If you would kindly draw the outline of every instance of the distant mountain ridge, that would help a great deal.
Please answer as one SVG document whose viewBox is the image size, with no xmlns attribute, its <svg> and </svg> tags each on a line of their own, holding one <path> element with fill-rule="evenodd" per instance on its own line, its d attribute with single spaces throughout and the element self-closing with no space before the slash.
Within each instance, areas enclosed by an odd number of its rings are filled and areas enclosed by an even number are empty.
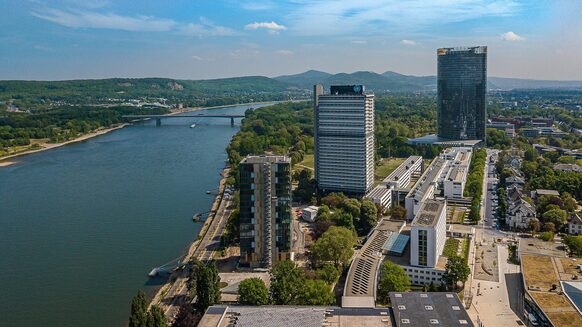
<svg viewBox="0 0 582 327">
<path fill-rule="evenodd" d="M 405 92 L 436 91 L 436 76 L 421 76 L 405 75 L 391 71 L 387 71 L 381 74 L 368 71 L 359 71 L 352 73 L 344 73 L 332 74 L 325 72 L 314 70 L 310 70 L 303 73 L 274 77 L 275 80 L 296 85 L 297 87 L 309 89 L 315 84 L 321 83 L 326 87 L 332 84 L 363 84 L 369 90 L 381 93 L 388 92 Z M 526 89 L 555 89 L 559 88 L 578 89 L 582 89 L 582 81 L 569 81 L 537 80 L 513 78 L 493 77 L 488 77 L 488 89 L 497 90 Z"/>
</svg>

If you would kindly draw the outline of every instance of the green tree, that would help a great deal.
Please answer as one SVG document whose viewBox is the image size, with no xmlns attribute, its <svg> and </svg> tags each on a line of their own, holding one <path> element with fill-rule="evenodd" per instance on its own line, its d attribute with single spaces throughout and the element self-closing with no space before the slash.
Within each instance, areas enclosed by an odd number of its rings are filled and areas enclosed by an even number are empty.
<svg viewBox="0 0 582 327">
<path fill-rule="evenodd" d="M 325 281 L 330 285 L 334 283 L 339 279 L 340 273 L 336 267 L 332 264 L 326 263 L 321 268 L 316 271 L 317 277 L 317 278 Z"/>
<path fill-rule="evenodd" d="M 580 257 L 582 257 L 582 235 L 574 236 L 566 235 L 564 238 L 564 242 L 568 249 L 571 256 Z"/>
<path fill-rule="evenodd" d="M 317 211 L 316 221 L 330 221 L 331 219 L 331 215 L 329 207 L 326 205 L 321 205 L 319 208 L 318 213 Z"/>
<path fill-rule="evenodd" d="M 187 283 L 188 292 L 190 299 L 193 299 L 197 293 L 197 289 L 196 287 L 198 278 L 201 274 L 201 271 L 203 267 L 204 269 L 204 264 L 202 262 L 195 258 L 193 258 L 189 263 L 189 274 L 188 278 Z"/>
<path fill-rule="evenodd" d="M 449 257 L 447 263 L 445 267 L 445 272 L 443 275 L 443 279 L 446 283 L 450 285 L 455 289 L 457 288 L 457 283 L 460 281 L 465 283 L 470 273 L 470 268 L 463 258 L 459 256 L 453 256 Z"/>
<path fill-rule="evenodd" d="M 269 303 L 269 294 L 268 290 L 265 285 L 264 281 L 260 278 L 249 278 L 240 282 L 238 289 L 238 299 L 239 303 L 243 304 L 254 305 L 265 305 Z"/>
<path fill-rule="evenodd" d="M 338 226 L 344 227 L 352 231 L 355 231 L 354 221 L 353 216 L 349 213 L 345 212 L 342 210 L 337 210 L 332 214 L 331 218 L 334 223 Z"/>
<path fill-rule="evenodd" d="M 554 232 L 552 231 L 547 231 L 540 233 L 538 237 L 542 240 L 547 242 L 548 241 L 552 241 L 554 238 Z"/>
<path fill-rule="evenodd" d="M 376 226 L 378 219 L 378 210 L 374 202 L 368 199 L 363 199 L 360 210 L 360 216 L 358 221 L 358 225 L 357 227 L 361 235 L 366 235 L 370 230 Z"/>
<path fill-rule="evenodd" d="M 292 261 L 287 260 L 278 263 L 270 270 L 271 277 L 270 294 L 272 303 L 276 305 L 285 305 L 296 304 L 300 291 L 304 284 L 304 278 L 300 271 Z"/>
<path fill-rule="evenodd" d="M 554 209 L 552 209 L 545 212 L 542 216 L 544 220 L 544 222 L 550 222 L 554 224 L 557 230 L 560 230 L 563 225 L 567 222 L 568 215 L 566 211 L 558 208 Z"/>
<path fill-rule="evenodd" d="M 527 149 L 524 153 L 524 159 L 527 161 L 534 161 L 536 160 L 538 156 L 538 152 L 531 146 L 527 148 Z"/>
<path fill-rule="evenodd" d="M 311 251 L 316 263 L 321 264 L 327 262 L 333 262 L 337 268 L 338 267 L 345 265 L 354 253 L 353 247 L 355 246 L 356 240 L 352 231 L 343 227 L 331 226 L 311 247 Z"/>
<path fill-rule="evenodd" d="M 575 211 L 577 207 L 577 202 L 575 198 L 573 198 L 571 194 L 567 192 L 564 192 L 561 197 L 563 205 L 563 209 L 567 210 L 566 211 L 571 213 Z"/>
<path fill-rule="evenodd" d="M 540 230 L 540 224 L 539 220 L 534 218 L 534 219 L 529 220 L 528 224 L 529 226 L 530 231 L 532 232 L 532 236 Z"/>
<path fill-rule="evenodd" d="M 311 305 L 318 306 L 330 305 L 335 302 L 335 297 L 332 291 L 331 286 L 322 280 L 315 280 L 307 279 L 301 289 L 299 294 L 298 303 L 302 305 Z"/>
<path fill-rule="evenodd" d="M 341 206 L 345 212 L 350 214 L 351 216 L 355 218 L 360 216 L 361 203 L 356 199 L 350 198 L 345 198 Z"/>
<path fill-rule="evenodd" d="M 393 207 L 390 212 L 391 214 L 391 218 L 397 220 L 405 220 L 407 215 L 407 209 L 403 207 L 398 205 L 394 207 Z"/>
<path fill-rule="evenodd" d="M 147 313 L 148 304 L 145 293 L 140 289 L 137 294 L 133 297 L 131 305 L 131 313 L 129 319 L 129 327 L 147 327 L 148 319 L 148 311 Z"/>
<path fill-rule="evenodd" d="M 211 264 L 204 266 L 200 269 L 200 274 L 197 279 L 196 287 L 197 301 L 197 310 L 201 313 L 205 312 L 208 307 L 212 305 L 220 302 L 220 286 L 219 288 L 220 279 L 216 265 L 213 261 Z"/>
<path fill-rule="evenodd" d="M 378 285 L 378 298 L 381 303 L 388 303 L 389 299 L 389 292 L 402 292 L 406 291 L 410 289 L 411 283 L 409 278 L 407 274 L 403 268 L 390 261 L 384 261 L 382 264 L 380 274 L 380 279 Z"/>
<path fill-rule="evenodd" d="M 149 312 L 148 317 L 148 322 L 147 326 L 150 327 L 168 327 L 169 325 L 164 312 L 163 311 L 160 307 L 156 305 L 152 305 Z"/>
</svg>

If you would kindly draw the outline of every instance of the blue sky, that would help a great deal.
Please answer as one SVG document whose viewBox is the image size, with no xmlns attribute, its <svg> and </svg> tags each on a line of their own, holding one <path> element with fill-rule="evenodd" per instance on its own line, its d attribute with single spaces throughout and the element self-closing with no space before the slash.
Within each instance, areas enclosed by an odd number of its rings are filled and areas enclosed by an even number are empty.
<svg viewBox="0 0 582 327">
<path fill-rule="evenodd" d="M 345 1 L 323 0 L 294 0 L 288 1 L 254 0 L 189 0 L 0 0 L 3 15 L 0 21 L 0 79 L 60 79 L 126 77 L 163 77 L 195 79 L 251 75 L 277 76 L 315 69 L 333 73 L 363 70 L 382 72 L 389 70 L 407 74 L 427 75 L 436 73 L 436 48 L 463 45 L 489 45 L 489 75 L 545 79 L 582 79 L 582 0 L 357 0 Z"/>
</svg>

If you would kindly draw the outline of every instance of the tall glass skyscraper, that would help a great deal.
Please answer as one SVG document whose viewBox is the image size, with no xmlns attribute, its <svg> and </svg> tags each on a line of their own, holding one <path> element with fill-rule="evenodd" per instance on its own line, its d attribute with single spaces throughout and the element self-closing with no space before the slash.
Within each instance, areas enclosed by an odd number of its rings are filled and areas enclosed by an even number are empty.
<svg viewBox="0 0 582 327">
<path fill-rule="evenodd" d="M 443 48 L 437 49 L 438 65 L 438 76 L 437 80 L 438 96 L 438 120 L 437 135 L 441 138 L 453 140 L 485 140 L 486 110 L 487 64 L 487 46 L 473 47 Z"/>
</svg>

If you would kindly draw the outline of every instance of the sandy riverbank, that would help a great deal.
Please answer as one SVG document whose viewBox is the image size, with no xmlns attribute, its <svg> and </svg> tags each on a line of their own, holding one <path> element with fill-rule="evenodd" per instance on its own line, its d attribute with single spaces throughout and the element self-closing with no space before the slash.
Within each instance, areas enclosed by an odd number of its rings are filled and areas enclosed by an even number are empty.
<svg viewBox="0 0 582 327">
<path fill-rule="evenodd" d="M 129 123 L 125 123 L 109 128 L 99 129 L 93 132 L 80 136 L 79 137 L 65 142 L 55 143 L 39 143 L 43 147 L 39 149 L 28 150 L 2 157 L 0 157 L 0 167 L 6 167 L 18 163 L 18 161 L 8 159 L 14 158 L 30 154 L 48 150 L 60 147 L 69 144 L 80 142 L 94 137 L 99 136 L 132 124 Z M 183 113 L 205 110 L 219 109 L 246 105 L 265 104 L 277 103 L 282 101 L 271 101 L 269 102 L 258 102 L 226 105 L 206 107 L 191 107 L 173 110 L 165 115 L 175 115 Z"/>
</svg>

